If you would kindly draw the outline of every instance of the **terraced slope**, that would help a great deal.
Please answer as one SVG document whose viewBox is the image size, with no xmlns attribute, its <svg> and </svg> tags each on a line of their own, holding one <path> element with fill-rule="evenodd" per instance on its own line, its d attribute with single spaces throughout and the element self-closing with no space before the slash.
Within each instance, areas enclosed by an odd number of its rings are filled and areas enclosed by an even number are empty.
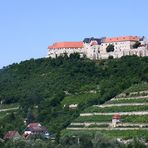
<svg viewBox="0 0 148 148">
<path fill-rule="evenodd" d="M 148 137 L 148 96 L 147 94 L 141 95 L 142 93 L 141 91 L 136 91 L 132 97 L 130 92 L 127 93 L 129 94 L 124 97 L 123 98 L 123 94 L 118 96 L 114 98 L 102 105 L 95 105 L 88 108 L 84 110 L 76 120 L 67 128 L 66 132 L 74 133 L 72 134 L 81 133 L 91 132 L 93 133 L 97 131 L 107 134 L 109 136 L 119 138 L 123 138 L 144 137 Z M 115 125 L 112 122 L 112 118 L 114 114 L 119 114 L 121 118 L 120 117 L 120 122 Z M 147 92 L 147 89 L 143 91 Z"/>
</svg>

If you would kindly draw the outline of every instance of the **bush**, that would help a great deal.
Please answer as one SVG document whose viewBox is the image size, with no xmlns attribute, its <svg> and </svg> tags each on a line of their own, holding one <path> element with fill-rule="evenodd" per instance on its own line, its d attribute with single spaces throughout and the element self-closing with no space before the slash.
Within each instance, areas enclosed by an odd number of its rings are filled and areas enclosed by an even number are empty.
<svg viewBox="0 0 148 148">
<path fill-rule="evenodd" d="M 106 49 L 107 52 L 113 52 L 114 50 L 114 45 L 110 44 L 109 44 Z"/>
</svg>

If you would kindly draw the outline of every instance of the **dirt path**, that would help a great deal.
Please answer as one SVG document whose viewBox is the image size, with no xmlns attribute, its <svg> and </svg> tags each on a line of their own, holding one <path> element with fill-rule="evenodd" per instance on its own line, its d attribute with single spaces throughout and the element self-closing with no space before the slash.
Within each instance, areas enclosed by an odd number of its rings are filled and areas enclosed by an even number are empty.
<svg viewBox="0 0 148 148">
<path fill-rule="evenodd" d="M 15 108 L 4 109 L 0 109 L 0 112 L 11 111 L 11 110 L 15 110 L 19 109 L 19 107 L 15 107 Z"/>
<path fill-rule="evenodd" d="M 95 107 L 99 107 L 103 108 L 108 107 L 121 106 L 141 106 L 148 105 L 148 103 L 122 103 L 118 104 L 108 104 L 98 105 L 94 105 Z"/>
<path fill-rule="evenodd" d="M 101 115 L 113 115 L 117 113 L 119 113 L 121 115 L 148 115 L 148 111 L 145 111 L 141 112 L 118 112 L 104 113 L 94 113 L 96 112 L 92 113 L 81 113 L 80 116 L 88 116 Z"/>
</svg>

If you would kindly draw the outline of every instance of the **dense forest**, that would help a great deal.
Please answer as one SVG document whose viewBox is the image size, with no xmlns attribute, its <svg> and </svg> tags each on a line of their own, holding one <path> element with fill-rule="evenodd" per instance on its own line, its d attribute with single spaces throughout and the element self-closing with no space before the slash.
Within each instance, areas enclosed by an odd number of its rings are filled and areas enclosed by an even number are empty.
<svg viewBox="0 0 148 148">
<path fill-rule="evenodd" d="M 0 71 L 0 101 L 4 104 L 10 104 L 15 103 L 19 105 L 19 111 L 10 114 L 1 119 L 0 120 L 1 127 L 0 128 L 0 136 L 2 137 L 4 133 L 8 130 L 12 130 L 16 129 L 20 132 L 24 127 L 23 122 L 27 117 L 27 122 L 40 122 L 47 126 L 49 130 L 57 135 L 57 142 L 59 137 L 60 131 L 69 125 L 72 120 L 76 118 L 83 109 L 94 104 L 101 104 L 115 96 L 131 86 L 131 85 L 141 83 L 148 83 L 148 57 L 127 56 L 120 59 L 110 59 L 106 60 L 94 61 L 84 58 L 80 58 L 79 54 L 75 53 L 70 55 L 70 58 L 66 55 L 55 58 L 57 59 L 46 58 L 36 59 L 32 59 L 18 63 L 20 64 L 15 63 L 6 67 L 2 68 Z M 81 98 L 80 96 L 86 94 L 92 94 L 89 92 L 95 92 L 95 97 L 80 102 L 76 110 L 71 110 L 67 107 L 63 108 L 63 104 L 62 103 L 64 99 L 71 96 L 73 97 L 79 95 L 79 100 L 84 99 L 84 97 Z"/>
</svg>

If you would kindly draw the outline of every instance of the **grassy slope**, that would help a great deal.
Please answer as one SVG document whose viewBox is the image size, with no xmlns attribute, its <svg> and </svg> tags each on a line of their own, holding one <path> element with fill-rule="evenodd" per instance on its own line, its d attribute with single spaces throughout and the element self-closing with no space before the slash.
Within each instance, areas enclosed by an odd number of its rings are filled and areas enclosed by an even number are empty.
<svg viewBox="0 0 148 148">
<path fill-rule="evenodd" d="M 62 100 L 62 105 L 77 104 L 88 102 L 90 100 L 92 100 L 98 98 L 99 94 L 87 93 L 83 93 L 85 94 L 74 95 L 65 97 L 63 101 Z"/>
</svg>

